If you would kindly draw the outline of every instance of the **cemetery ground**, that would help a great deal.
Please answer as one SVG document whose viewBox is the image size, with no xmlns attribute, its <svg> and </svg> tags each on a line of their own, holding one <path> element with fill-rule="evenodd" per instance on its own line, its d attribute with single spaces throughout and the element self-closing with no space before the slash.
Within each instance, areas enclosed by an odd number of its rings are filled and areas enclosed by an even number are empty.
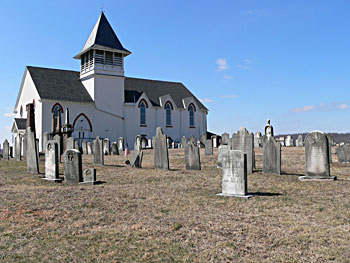
<svg viewBox="0 0 350 263">
<path fill-rule="evenodd" d="M 97 180 L 105 182 L 97 185 L 71 185 L 49 182 L 27 173 L 25 162 L 0 161 L 0 262 L 172 262 L 176 261 L 199 262 L 350 262 L 350 164 L 339 164 L 333 148 L 333 162 L 330 173 L 339 179 L 333 182 L 300 182 L 297 175 L 303 175 L 305 168 L 304 147 L 282 148 L 282 175 L 262 174 L 262 149 L 256 149 L 257 172 L 248 175 L 248 192 L 254 195 L 250 200 L 215 196 L 221 192 L 222 171 L 216 167 L 217 148 L 212 156 L 206 156 L 201 148 L 202 171 L 185 170 L 183 149 L 169 150 L 171 171 L 153 170 L 153 150 L 145 150 L 142 170 L 125 166 L 125 156 L 105 156 L 105 166 L 93 165 L 93 156 L 83 156 L 83 168 L 93 167 L 97 168 Z M 39 168 L 44 172 L 44 164 L 42 159 Z M 60 173 L 63 177 L 63 164 L 60 164 Z"/>
</svg>

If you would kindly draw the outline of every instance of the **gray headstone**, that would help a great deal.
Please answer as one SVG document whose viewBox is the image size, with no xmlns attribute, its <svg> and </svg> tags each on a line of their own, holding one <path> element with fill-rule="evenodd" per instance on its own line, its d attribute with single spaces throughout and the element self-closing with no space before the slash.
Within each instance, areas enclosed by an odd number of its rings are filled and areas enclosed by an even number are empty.
<svg viewBox="0 0 350 263">
<path fill-rule="evenodd" d="M 350 145 L 342 145 L 336 148 L 336 153 L 338 158 L 338 162 L 341 163 L 350 163 Z"/>
<path fill-rule="evenodd" d="M 148 144 L 147 139 L 143 137 L 141 139 L 141 145 L 142 149 L 146 149 Z"/>
<path fill-rule="evenodd" d="M 35 135 L 35 131 L 32 131 L 30 127 L 28 127 L 26 132 L 27 136 L 27 152 L 26 156 L 27 162 L 27 171 L 30 173 L 34 173 L 39 174 L 39 170 L 38 153 L 37 145 Z"/>
<path fill-rule="evenodd" d="M 148 143 L 147 148 L 153 148 L 152 143 L 152 139 L 148 139 Z"/>
<path fill-rule="evenodd" d="M 58 144 L 57 142 L 53 140 L 49 140 L 44 147 L 45 153 L 45 179 L 48 180 L 57 181 L 61 181 L 59 177 L 59 159 Z"/>
<path fill-rule="evenodd" d="M 220 145 L 218 149 L 218 159 L 217 166 L 218 168 L 222 168 L 223 154 L 230 150 L 230 146 L 228 145 Z"/>
<path fill-rule="evenodd" d="M 3 144 L 3 159 L 8 160 L 10 159 L 10 149 L 8 140 L 6 139 Z"/>
<path fill-rule="evenodd" d="M 285 146 L 288 147 L 293 147 L 294 146 L 294 142 L 291 136 L 292 135 L 288 135 L 285 141 Z"/>
<path fill-rule="evenodd" d="M 300 178 L 301 180 L 308 179 L 335 179 L 335 177 L 331 177 L 330 174 L 329 153 L 327 136 L 322 132 L 317 131 L 313 131 L 306 136 L 305 141 L 306 168 L 306 175 Z"/>
<path fill-rule="evenodd" d="M 94 142 L 94 147 L 93 151 L 94 159 L 94 164 L 97 164 L 104 165 L 104 160 L 103 145 L 103 141 L 99 138 L 101 137 L 97 136 L 95 141 Z"/>
<path fill-rule="evenodd" d="M 205 143 L 205 154 L 208 155 L 213 155 L 213 149 L 212 140 L 206 140 Z"/>
<path fill-rule="evenodd" d="M 163 134 L 161 127 L 157 127 L 156 131 L 156 135 L 153 138 L 154 158 L 154 165 L 155 169 L 163 169 L 168 170 L 169 168 L 168 148 L 167 145 L 167 136 Z"/>
<path fill-rule="evenodd" d="M 23 136 L 23 142 L 22 147 L 23 145 L 22 154 L 22 159 L 25 160 L 26 160 L 27 148 L 27 136 L 25 133 Z"/>
<path fill-rule="evenodd" d="M 254 148 L 258 148 L 261 147 L 262 144 L 261 139 L 262 135 L 261 132 L 256 132 L 254 136 Z"/>
<path fill-rule="evenodd" d="M 118 150 L 119 152 L 123 152 L 124 150 L 124 141 L 123 137 L 119 137 L 118 140 Z"/>
<path fill-rule="evenodd" d="M 79 142 L 80 141 L 76 140 L 74 142 L 74 149 L 80 151 Z"/>
<path fill-rule="evenodd" d="M 75 145 L 75 141 L 74 137 L 68 137 L 66 140 L 66 144 L 67 150 L 74 149 Z M 54 137 L 55 138 L 57 135 Z"/>
<path fill-rule="evenodd" d="M 202 148 L 203 147 L 204 148 L 205 147 L 205 143 L 207 139 L 207 133 L 206 132 L 201 134 L 199 140 Z"/>
<path fill-rule="evenodd" d="M 263 173 L 268 174 L 280 174 L 281 172 L 281 145 L 280 143 L 275 141 L 274 137 L 269 136 L 265 141 L 263 147 Z"/>
<path fill-rule="evenodd" d="M 84 139 L 82 142 L 82 152 L 85 156 L 86 155 L 88 154 L 87 143 Z"/>
<path fill-rule="evenodd" d="M 222 193 L 217 195 L 226 196 L 245 197 L 245 198 L 249 197 L 247 189 L 247 155 L 241 151 L 233 150 L 229 150 L 223 154 L 222 171 L 223 169 L 222 184 Z"/>
<path fill-rule="evenodd" d="M 190 136 L 189 140 L 187 142 L 191 141 L 196 145 L 197 145 L 197 141 L 196 137 L 192 135 L 193 136 Z"/>
<path fill-rule="evenodd" d="M 254 165 L 253 162 L 254 160 L 253 155 L 254 143 L 253 145 L 254 137 L 253 133 L 249 133 L 245 128 L 241 128 L 237 133 L 232 135 L 231 146 L 231 150 L 238 150 L 243 152 L 247 154 L 247 172 L 252 174 Z"/>
<path fill-rule="evenodd" d="M 222 137 L 221 135 L 222 139 L 221 144 L 224 145 L 229 145 L 230 141 L 229 134 L 228 133 L 224 133 L 223 135 L 222 133 Z"/>
<path fill-rule="evenodd" d="M 64 154 L 64 174 L 65 182 L 69 184 L 78 184 L 83 181 L 82 172 L 82 159 L 80 151 L 75 149 L 69 149 L 71 150 L 66 150 Z"/>
<path fill-rule="evenodd" d="M 42 145 L 44 150 L 43 150 L 45 153 L 45 148 L 47 143 L 50 139 L 50 133 L 46 132 L 44 132 L 43 135 Z"/>
<path fill-rule="evenodd" d="M 96 179 L 96 169 L 94 168 L 88 168 L 83 171 L 83 182 L 80 184 L 95 184 L 97 182 Z"/>
<path fill-rule="evenodd" d="M 141 168 L 142 164 L 143 152 L 142 150 L 138 151 L 139 150 L 132 150 L 130 154 L 130 163 L 131 167 L 136 168 Z"/>
<path fill-rule="evenodd" d="M 106 137 L 103 141 L 103 151 L 104 155 L 110 155 L 110 140 L 107 138 Z"/>
<path fill-rule="evenodd" d="M 15 138 L 15 160 L 17 161 L 21 161 L 22 144 L 22 139 L 20 135 L 18 133 Z"/>
<path fill-rule="evenodd" d="M 141 136 L 139 135 L 137 135 L 135 141 L 134 146 L 134 150 L 136 150 L 141 151 L 142 147 L 141 146 Z"/>
<path fill-rule="evenodd" d="M 57 142 L 58 144 L 59 161 L 60 163 L 61 161 L 61 156 L 62 152 L 61 145 L 61 139 L 60 135 L 55 135 L 53 138 L 53 140 Z M 73 148 L 71 148 L 72 150 L 74 147 L 74 138 L 72 138 L 73 140 Z M 68 145 L 68 139 L 67 141 L 67 147 L 68 147 L 69 143 Z M 71 149 L 69 148 L 66 149 Z"/>
<path fill-rule="evenodd" d="M 119 155 L 118 146 L 117 147 L 117 142 L 113 142 L 112 145 L 112 154 L 115 155 Z"/>
<path fill-rule="evenodd" d="M 184 135 L 181 140 L 181 143 L 184 147 L 187 143 L 187 139 Z"/>
<path fill-rule="evenodd" d="M 92 143 L 91 142 L 87 142 L 87 154 L 90 155 L 92 154 L 92 144 L 91 146 Z"/>
<path fill-rule="evenodd" d="M 302 135 L 298 135 L 298 137 L 296 141 L 296 146 L 298 147 L 302 147 L 303 145 Z"/>
<path fill-rule="evenodd" d="M 191 170 L 201 170 L 200 155 L 199 146 L 192 141 L 189 141 L 189 142 L 185 144 L 185 148 L 184 149 L 185 153 L 186 169 Z"/>
</svg>

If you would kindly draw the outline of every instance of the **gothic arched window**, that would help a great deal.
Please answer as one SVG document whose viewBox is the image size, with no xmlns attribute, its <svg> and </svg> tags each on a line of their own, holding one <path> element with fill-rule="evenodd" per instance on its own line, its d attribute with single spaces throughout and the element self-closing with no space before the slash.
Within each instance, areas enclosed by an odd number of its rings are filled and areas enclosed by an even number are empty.
<svg viewBox="0 0 350 263">
<path fill-rule="evenodd" d="M 165 105 L 166 115 L 166 126 L 170 126 L 172 125 L 171 116 L 171 112 L 173 108 L 171 103 L 169 102 L 168 101 Z"/>
<path fill-rule="evenodd" d="M 194 113 L 196 109 L 195 110 L 195 106 L 191 103 L 188 108 L 189 114 L 189 125 L 190 127 L 194 127 L 195 126 Z"/>
<path fill-rule="evenodd" d="M 146 103 L 143 101 L 142 100 L 139 106 L 140 110 L 140 125 L 146 125 Z"/>
<path fill-rule="evenodd" d="M 58 126 L 57 125 L 57 123 L 59 112 L 62 114 L 63 113 L 63 109 L 61 105 L 58 103 L 57 103 L 53 106 L 52 110 L 54 119 L 54 127 Z"/>
</svg>

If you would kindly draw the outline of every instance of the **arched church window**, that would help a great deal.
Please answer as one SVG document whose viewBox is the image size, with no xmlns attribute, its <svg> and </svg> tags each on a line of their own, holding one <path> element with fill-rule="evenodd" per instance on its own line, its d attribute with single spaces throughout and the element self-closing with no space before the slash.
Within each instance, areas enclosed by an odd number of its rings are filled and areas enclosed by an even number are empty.
<svg viewBox="0 0 350 263">
<path fill-rule="evenodd" d="M 63 111 L 63 110 L 61 106 L 62 105 L 57 104 L 55 105 L 54 106 L 52 110 L 54 119 L 54 125 L 56 128 L 58 117 L 60 111 L 62 115 Z"/>
<path fill-rule="evenodd" d="M 169 102 L 168 101 L 165 105 L 166 115 L 166 126 L 172 126 L 171 113 L 171 112 L 173 108 L 171 103 Z"/>
<path fill-rule="evenodd" d="M 146 125 L 146 105 L 144 101 L 141 101 L 140 106 L 140 125 Z"/>
<path fill-rule="evenodd" d="M 195 126 L 194 113 L 196 109 L 195 110 L 195 106 L 191 103 L 188 108 L 189 114 L 189 125 L 190 127 L 194 127 Z"/>
</svg>

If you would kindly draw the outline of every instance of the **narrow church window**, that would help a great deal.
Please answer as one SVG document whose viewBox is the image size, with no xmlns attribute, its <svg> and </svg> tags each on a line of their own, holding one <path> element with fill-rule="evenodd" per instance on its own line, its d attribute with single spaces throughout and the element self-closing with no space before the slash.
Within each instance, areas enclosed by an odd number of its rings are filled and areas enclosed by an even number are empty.
<svg viewBox="0 0 350 263">
<path fill-rule="evenodd" d="M 170 103 L 166 103 L 165 107 L 166 111 L 166 126 L 170 126 L 172 125 L 171 122 L 171 112 L 172 108 Z"/>
<path fill-rule="evenodd" d="M 59 112 L 61 112 L 62 114 L 63 111 L 60 105 L 56 105 L 54 108 L 53 112 L 54 114 L 54 125 L 56 128 L 58 117 Z"/>
<path fill-rule="evenodd" d="M 142 101 L 140 104 L 140 125 L 146 125 L 146 106 L 144 102 Z"/>
<path fill-rule="evenodd" d="M 195 110 L 193 105 L 191 104 L 189 107 L 189 121 L 190 127 L 194 127 L 194 112 Z"/>
</svg>

